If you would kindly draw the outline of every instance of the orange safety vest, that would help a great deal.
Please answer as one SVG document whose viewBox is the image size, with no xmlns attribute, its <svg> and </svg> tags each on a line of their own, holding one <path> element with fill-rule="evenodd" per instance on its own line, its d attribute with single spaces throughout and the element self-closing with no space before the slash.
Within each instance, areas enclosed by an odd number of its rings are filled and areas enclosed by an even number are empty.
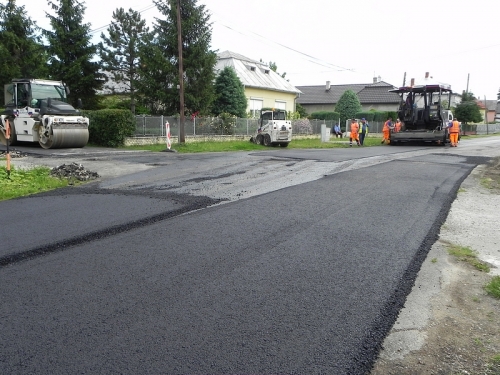
<svg viewBox="0 0 500 375">
<path fill-rule="evenodd" d="M 359 130 L 359 124 L 356 122 L 352 123 L 351 124 L 351 133 L 355 133 L 357 134 Z"/>
<path fill-rule="evenodd" d="M 452 126 L 450 128 L 450 133 L 459 133 L 460 131 L 460 126 L 459 122 L 455 120 L 455 121 L 452 122 Z"/>
<path fill-rule="evenodd" d="M 390 130 L 389 123 L 391 121 L 387 120 L 384 124 L 383 127 L 383 131 L 388 131 Z"/>
<path fill-rule="evenodd" d="M 398 132 L 400 131 L 401 127 L 401 122 L 399 121 L 398 120 L 395 124 L 395 131 Z"/>
</svg>

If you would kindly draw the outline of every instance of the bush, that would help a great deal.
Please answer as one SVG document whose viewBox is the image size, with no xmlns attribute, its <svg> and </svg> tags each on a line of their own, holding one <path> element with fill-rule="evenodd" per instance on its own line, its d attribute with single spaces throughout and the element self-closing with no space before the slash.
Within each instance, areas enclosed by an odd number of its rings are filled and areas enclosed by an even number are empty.
<svg viewBox="0 0 500 375">
<path fill-rule="evenodd" d="M 300 134 L 312 134 L 313 130 L 310 122 L 309 119 L 298 119 L 300 120 L 295 120 L 292 122 L 293 128 L 293 133 Z"/>
<path fill-rule="evenodd" d="M 221 113 L 218 117 L 214 118 L 212 124 L 211 122 L 211 127 L 212 133 L 226 135 L 231 135 L 234 133 L 234 129 L 236 125 L 236 119 L 237 117 L 229 113 Z"/>
<path fill-rule="evenodd" d="M 340 119 L 340 114 L 336 112 L 332 111 L 319 111 L 312 113 L 309 117 L 310 119 L 329 120 L 334 120 L 338 121 L 339 117 Z"/>
<path fill-rule="evenodd" d="M 104 110 L 88 111 L 82 111 L 83 114 L 88 117 L 90 122 L 89 127 L 89 142 L 100 146 L 111 147 L 116 147 L 124 145 L 125 138 L 133 135 L 135 131 L 135 119 L 130 110 L 112 109 L 102 109 Z"/>
</svg>

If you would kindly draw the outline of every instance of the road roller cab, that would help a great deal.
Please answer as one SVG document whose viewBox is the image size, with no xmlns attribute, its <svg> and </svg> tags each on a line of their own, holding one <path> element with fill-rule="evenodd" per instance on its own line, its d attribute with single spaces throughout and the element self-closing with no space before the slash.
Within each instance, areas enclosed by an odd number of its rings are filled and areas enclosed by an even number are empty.
<svg viewBox="0 0 500 375">
<path fill-rule="evenodd" d="M 5 104 L 5 112 L 0 118 L 0 142 L 7 145 L 6 128 L 10 124 L 10 135 L 9 144 L 14 144 L 19 141 L 30 142 L 37 142 L 44 148 L 64 148 L 83 147 L 87 144 L 89 136 L 88 128 L 89 124 L 88 118 L 81 115 L 80 111 L 67 103 L 67 95 L 69 91 L 61 81 L 30 79 L 16 79 L 4 86 Z"/>
</svg>

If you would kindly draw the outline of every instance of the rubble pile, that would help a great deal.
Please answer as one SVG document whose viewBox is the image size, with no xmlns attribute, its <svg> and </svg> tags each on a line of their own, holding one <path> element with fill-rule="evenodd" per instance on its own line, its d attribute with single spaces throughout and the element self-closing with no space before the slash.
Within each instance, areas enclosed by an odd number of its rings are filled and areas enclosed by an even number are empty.
<svg viewBox="0 0 500 375">
<path fill-rule="evenodd" d="M 92 180 L 96 179 L 100 177 L 96 172 L 92 172 L 84 169 L 83 165 L 75 163 L 65 164 L 52 168 L 50 174 L 53 176 L 61 178 L 75 179 L 81 181 L 85 181 Z"/>
<path fill-rule="evenodd" d="M 10 157 L 13 158 L 19 158 L 26 157 L 29 155 L 26 153 L 24 153 L 20 151 L 14 150 L 9 150 Z M 4 151 L 0 152 L 0 157 L 6 157 L 7 153 L 7 151 Z"/>
</svg>

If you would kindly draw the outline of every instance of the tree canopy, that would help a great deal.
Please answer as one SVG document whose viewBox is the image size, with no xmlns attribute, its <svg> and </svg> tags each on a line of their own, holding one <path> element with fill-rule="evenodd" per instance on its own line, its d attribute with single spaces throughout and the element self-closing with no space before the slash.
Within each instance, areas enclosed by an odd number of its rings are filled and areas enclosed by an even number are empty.
<svg viewBox="0 0 500 375">
<path fill-rule="evenodd" d="M 346 90 L 342 95 L 339 100 L 335 108 L 335 112 L 339 113 L 340 117 L 341 124 L 345 123 L 349 118 L 354 118 L 356 114 L 362 110 L 362 106 L 361 105 L 358 97 L 354 91 L 350 90 Z"/>
<path fill-rule="evenodd" d="M 212 111 L 214 115 L 218 115 L 222 113 L 227 113 L 239 117 L 246 117 L 247 99 L 245 95 L 244 87 L 240 80 L 237 76 L 233 68 L 229 67 L 225 67 L 216 78 L 215 85 L 216 98 L 213 105 Z"/>
<path fill-rule="evenodd" d="M 464 91 L 463 90 L 461 103 L 457 105 L 455 109 L 454 114 L 458 121 L 462 122 L 463 124 L 472 123 L 478 123 L 484 120 L 482 115 L 481 115 L 479 106 L 477 104 L 476 99 L 473 93 Z"/>
<path fill-rule="evenodd" d="M 141 54 L 141 80 L 140 85 L 149 97 L 149 105 L 154 113 L 174 114 L 179 112 L 179 63 L 176 1 L 168 0 L 153 0 L 163 18 L 156 18 L 151 37 L 151 41 L 147 48 L 143 48 Z M 215 95 L 214 89 L 216 53 L 210 50 L 211 38 L 211 31 L 210 16 L 204 5 L 198 5 L 196 0 L 182 0 L 181 5 L 181 18 L 183 51 L 182 51 L 184 79 L 185 114 L 199 113 L 203 115 L 210 111 Z"/>
<path fill-rule="evenodd" d="M 110 74 L 111 85 L 107 87 L 114 92 L 129 94 L 131 99 L 130 110 L 135 114 L 135 106 L 136 88 L 139 77 L 139 68 L 140 60 L 139 51 L 145 46 L 149 29 L 141 17 L 140 13 L 131 9 L 127 12 L 122 8 L 118 8 L 113 13 L 113 20 L 107 30 L 109 37 L 102 33 L 100 38 L 104 41 L 99 44 L 99 54 L 101 59 L 102 67 L 105 72 Z"/>
<path fill-rule="evenodd" d="M 0 4 L 0 85 L 9 83 L 14 78 L 48 78 L 47 57 L 44 48 L 41 43 L 39 31 L 40 31 L 35 22 L 28 17 L 24 6 L 17 7 L 15 0 L 8 0 L 6 4 Z M 4 91 L 0 89 L 0 102 L 3 104 Z"/>
<path fill-rule="evenodd" d="M 85 8 L 83 4 L 77 0 L 49 0 L 48 4 L 55 10 L 55 15 L 46 14 L 50 21 L 53 31 L 43 30 L 48 42 L 48 50 L 50 57 L 49 73 L 53 79 L 64 81 L 72 91 L 68 97 L 70 103 L 76 106 L 78 99 L 82 99 L 86 109 L 94 109 L 98 107 L 97 90 L 101 89 L 106 77 L 100 71 L 100 63 L 92 60 L 97 52 L 97 46 L 91 44 L 90 29 L 90 24 L 83 24 Z"/>
</svg>

